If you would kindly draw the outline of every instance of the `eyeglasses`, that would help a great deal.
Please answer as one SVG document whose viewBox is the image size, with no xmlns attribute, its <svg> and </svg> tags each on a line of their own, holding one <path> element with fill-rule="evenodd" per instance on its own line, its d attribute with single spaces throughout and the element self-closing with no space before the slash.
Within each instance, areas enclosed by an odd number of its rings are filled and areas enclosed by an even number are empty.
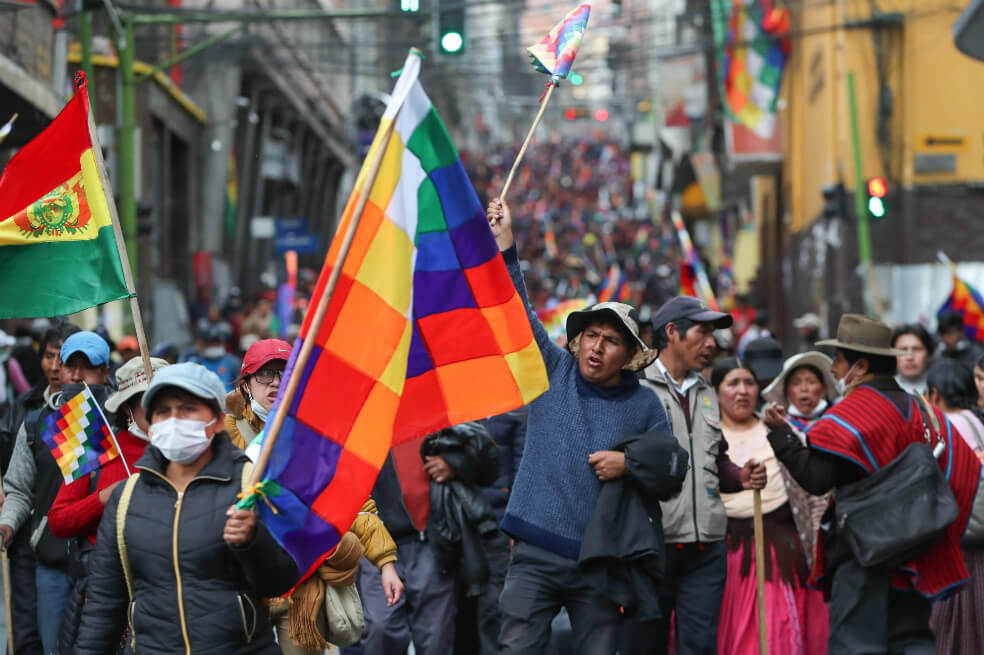
<svg viewBox="0 0 984 655">
<path fill-rule="evenodd" d="M 283 378 L 284 370 L 274 370 L 266 369 L 256 372 L 253 377 L 256 381 L 262 384 L 272 384 L 275 379 L 280 382 Z"/>
</svg>

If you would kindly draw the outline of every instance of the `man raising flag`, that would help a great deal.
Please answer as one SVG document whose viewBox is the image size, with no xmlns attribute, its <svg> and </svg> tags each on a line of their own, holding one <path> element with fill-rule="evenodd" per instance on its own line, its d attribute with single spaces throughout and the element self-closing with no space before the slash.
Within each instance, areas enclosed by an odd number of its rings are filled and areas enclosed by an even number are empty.
<svg viewBox="0 0 984 655">
<path fill-rule="evenodd" d="M 585 532 L 604 484 L 630 475 L 639 478 L 632 462 L 637 451 L 652 457 L 651 447 L 662 442 L 650 432 L 668 433 L 670 429 L 662 406 L 653 391 L 641 386 L 635 374 L 659 355 L 640 340 L 638 312 L 628 304 L 604 301 L 572 314 L 567 319 L 568 350 L 553 343 L 529 301 L 513 236 L 511 215 L 507 205 L 495 200 L 488 209 L 488 218 L 514 284 L 526 304 L 528 318 L 548 372 L 550 389 L 530 404 L 526 445 L 501 527 L 515 539 L 512 561 L 500 600 L 502 616 L 501 653 L 532 655 L 546 652 L 550 623 L 562 606 L 567 608 L 580 652 L 614 653 L 621 605 L 590 581 L 578 564 Z M 662 479 L 671 480 L 685 468 L 686 457 L 673 459 L 680 465 L 676 472 L 670 467 Z"/>
</svg>

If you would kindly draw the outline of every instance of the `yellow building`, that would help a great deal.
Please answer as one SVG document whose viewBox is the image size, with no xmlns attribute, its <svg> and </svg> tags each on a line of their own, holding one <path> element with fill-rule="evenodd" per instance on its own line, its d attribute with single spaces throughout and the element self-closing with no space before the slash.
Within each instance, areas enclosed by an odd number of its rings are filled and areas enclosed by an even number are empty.
<svg viewBox="0 0 984 655">
<path fill-rule="evenodd" d="M 957 51 L 951 29 L 967 3 L 942 0 L 811 0 L 787 4 L 791 11 L 792 52 L 786 66 L 780 105 L 784 150 L 781 180 L 781 251 L 787 316 L 815 310 L 827 313 L 831 326 L 842 311 L 875 310 L 891 321 L 912 320 L 935 314 L 935 307 L 915 310 L 898 297 L 899 269 L 931 266 L 939 249 L 958 261 L 984 261 L 984 230 L 980 229 L 984 197 L 984 64 Z M 854 196 L 855 170 L 847 74 L 854 74 L 862 178 L 885 177 L 891 192 L 886 218 L 870 223 L 875 281 L 856 275 L 858 259 Z M 846 221 L 818 221 L 823 212 L 822 187 L 842 182 L 847 191 Z M 862 289 L 868 289 L 867 303 L 862 301 Z"/>
<path fill-rule="evenodd" d="M 851 193 L 855 184 L 847 78 L 848 72 L 855 75 L 863 177 L 884 176 L 892 188 L 912 189 L 921 185 L 941 185 L 984 181 L 984 64 L 961 53 L 954 47 L 951 28 L 963 7 L 947 0 L 838 0 L 792 4 L 794 47 L 785 72 L 783 120 L 786 149 L 783 176 L 792 233 L 807 227 L 822 213 L 821 186 L 841 181 Z M 872 14 L 874 3 L 882 14 Z"/>
</svg>

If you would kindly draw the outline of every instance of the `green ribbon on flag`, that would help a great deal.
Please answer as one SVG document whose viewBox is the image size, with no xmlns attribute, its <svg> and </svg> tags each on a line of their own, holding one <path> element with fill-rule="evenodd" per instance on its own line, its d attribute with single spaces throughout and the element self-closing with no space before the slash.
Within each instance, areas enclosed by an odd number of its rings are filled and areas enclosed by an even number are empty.
<svg viewBox="0 0 984 655">
<path fill-rule="evenodd" d="M 259 499 L 262 499 L 268 506 L 274 514 L 278 514 L 279 511 L 270 499 L 271 496 L 275 497 L 279 496 L 282 487 L 274 481 L 267 479 L 247 486 L 236 496 L 240 499 L 236 506 L 237 509 L 248 510 L 254 509 Z"/>
</svg>

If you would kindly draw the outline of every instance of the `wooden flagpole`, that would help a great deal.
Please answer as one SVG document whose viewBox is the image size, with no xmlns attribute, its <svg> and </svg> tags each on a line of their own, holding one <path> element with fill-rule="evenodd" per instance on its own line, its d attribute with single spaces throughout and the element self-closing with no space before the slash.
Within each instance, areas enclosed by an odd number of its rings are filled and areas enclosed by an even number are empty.
<svg viewBox="0 0 984 655">
<path fill-rule="evenodd" d="M 515 174 L 523 158 L 531 140 L 544 114 L 553 92 L 556 87 L 556 83 L 550 82 L 547 90 L 540 104 L 540 108 L 516 158 L 505 182 L 499 197 L 500 201 L 505 202 L 507 195 Z"/>
<path fill-rule="evenodd" d="M 11 586 L 8 555 L 6 546 L 0 549 L 0 568 L 2 568 L 2 580 L 7 639 L 7 654 L 13 655 L 14 651 L 14 642 L 12 624 L 11 593 Z M 2 477 L 0 477 L 0 488 L 2 488 Z"/>
<path fill-rule="evenodd" d="M 135 288 L 132 271 L 116 205 L 112 193 L 112 187 L 109 180 L 105 165 L 93 115 L 89 107 L 87 86 L 79 90 L 86 93 L 87 118 L 90 138 L 106 200 L 112 220 L 112 225 L 119 254 L 125 282 L 128 291 L 131 295 L 129 299 L 132 316 L 147 380 L 150 381 L 153 375 L 149 349 Z"/>
<path fill-rule="evenodd" d="M 768 655 L 766 598 L 765 597 L 765 553 L 763 515 L 760 489 L 753 489 L 754 512 L 753 519 L 755 551 L 757 598 L 758 630 L 759 655 Z"/>
<path fill-rule="evenodd" d="M 338 256 L 319 301 L 307 333 L 292 369 L 292 373 L 278 405 L 277 410 L 263 443 L 262 449 L 254 467 L 250 484 L 254 485 L 261 481 L 266 469 L 280 431 L 298 388 L 315 343 L 318 332 L 325 317 L 349 252 L 359 223 L 370 195 L 402 106 L 383 129 L 379 145 L 371 161 L 349 224 L 340 247 Z"/>
</svg>

